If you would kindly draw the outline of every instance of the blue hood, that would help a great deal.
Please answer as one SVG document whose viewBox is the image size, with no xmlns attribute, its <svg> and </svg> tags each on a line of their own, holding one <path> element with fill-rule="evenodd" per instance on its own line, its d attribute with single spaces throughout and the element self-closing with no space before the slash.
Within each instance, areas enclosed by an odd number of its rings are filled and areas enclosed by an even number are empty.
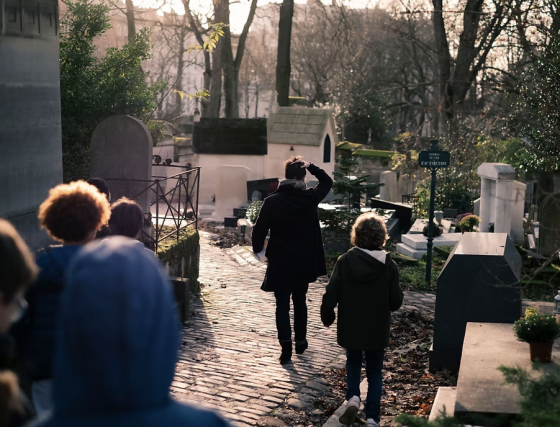
<svg viewBox="0 0 560 427">
<path fill-rule="evenodd" d="M 36 262 L 40 270 L 38 279 L 42 279 L 63 280 L 66 269 L 77 253 L 84 246 L 78 245 L 70 245 L 60 246 L 52 246 L 38 254 Z"/>
<path fill-rule="evenodd" d="M 54 395 L 55 413 L 62 416 L 112 413 L 161 407 L 170 402 L 169 388 L 172 381 L 177 357 L 179 330 L 170 283 L 162 273 L 156 258 L 135 241 L 122 237 L 110 237 L 99 242 L 88 245 L 75 257 L 68 270 L 60 317 L 60 334 L 58 338 L 54 379 Z"/>
</svg>

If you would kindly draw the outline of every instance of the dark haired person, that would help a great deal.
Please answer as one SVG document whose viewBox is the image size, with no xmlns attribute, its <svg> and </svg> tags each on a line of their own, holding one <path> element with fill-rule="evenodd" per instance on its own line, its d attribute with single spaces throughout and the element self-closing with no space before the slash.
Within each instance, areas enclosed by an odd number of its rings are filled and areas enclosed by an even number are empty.
<svg viewBox="0 0 560 427">
<path fill-rule="evenodd" d="M 268 260 L 268 268 L 261 290 L 274 293 L 276 300 L 276 323 L 281 350 L 280 363 L 287 363 L 292 359 L 292 334 L 289 315 L 291 298 L 293 302 L 294 310 L 295 349 L 297 354 L 302 354 L 309 347 L 306 339 L 307 325 L 307 316 L 306 295 L 309 283 L 316 281 L 318 277 L 327 273 L 317 208 L 318 204 L 326 197 L 333 184 L 331 177 L 323 170 L 299 157 L 293 157 L 285 162 L 285 179 L 280 182 L 277 190 L 265 199 L 252 233 L 253 251 L 258 254 L 264 249 L 266 238 L 270 230 L 270 240 L 266 249 L 266 256 Z M 305 180 L 307 170 L 320 181 L 314 188 L 307 188 Z"/>
<path fill-rule="evenodd" d="M 338 305 L 337 340 L 339 345 L 347 350 L 347 405 L 340 419 L 341 424 L 352 425 L 360 407 L 360 385 L 362 364 L 365 356 L 368 389 L 366 405 L 366 427 L 379 427 L 380 417 L 380 402 L 382 390 L 382 373 L 384 350 L 389 344 L 391 313 L 402 307 L 403 293 L 400 287 L 398 268 L 388 253 L 382 249 L 387 239 L 387 232 L 384 219 L 375 213 L 367 213 L 359 216 L 352 228 L 351 241 L 354 247 L 338 259 L 323 298 L 321 309 L 321 317 L 325 326 L 330 326 L 335 320 L 334 308 Z"/>
<path fill-rule="evenodd" d="M 11 224 L 4 220 L 0 219 L 0 427 L 10 427 L 23 425 L 28 419 L 34 415 L 34 411 L 30 403 L 18 386 L 18 380 L 14 373 L 10 371 L 14 355 L 14 344 L 13 339 L 8 333 L 11 323 L 19 318 L 25 309 L 25 302 L 23 294 L 28 285 L 34 280 L 37 274 L 37 267 L 31 253 L 23 240 Z"/>
<path fill-rule="evenodd" d="M 26 295 L 29 306 L 27 314 L 15 328 L 14 333 L 19 342 L 23 357 L 24 366 L 33 382 L 32 387 L 33 402 L 38 413 L 45 412 L 51 408 L 51 383 L 55 341 L 60 299 L 63 290 L 66 271 L 70 262 L 83 245 L 94 240 L 97 230 L 108 222 L 110 214 L 109 203 L 106 197 L 93 186 L 83 181 L 78 181 L 67 184 L 62 184 L 50 190 L 48 198 L 39 207 L 39 220 L 50 236 L 63 244 L 50 247 L 38 255 L 37 261 L 40 271 L 36 281 L 31 285 Z"/>
<path fill-rule="evenodd" d="M 112 235 L 119 235 L 135 239 L 142 228 L 144 220 L 144 217 L 142 209 L 137 203 L 127 198 L 123 197 L 111 205 L 111 216 L 109 220 L 109 228 Z"/>
<path fill-rule="evenodd" d="M 134 241 L 117 235 L 87 246 L 76 256 L 67 273 L 67 286 L 60 306 L 59 335 L 54 372 L 54 407 L 50 417 L 37 424 L 44 427 L 160 427 L 190 426 L 195 427 L 227 427 L 228 423 L 214 413 L 177 402 L 170 394 L 170 387 L 174 377 L 178 354 L 180 332 L 171 285 L 155 258 Z"/>
</svg>

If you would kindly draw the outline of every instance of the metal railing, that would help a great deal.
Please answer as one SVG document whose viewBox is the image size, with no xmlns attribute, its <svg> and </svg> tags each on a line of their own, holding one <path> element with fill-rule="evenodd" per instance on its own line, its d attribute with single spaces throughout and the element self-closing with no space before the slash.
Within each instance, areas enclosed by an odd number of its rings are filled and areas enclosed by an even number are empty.
<svg viewBox="0 0 560 427">
<path fill-rule="evenodd" d="M 111 188 L 111 182 L 118 183 L 127 183 L 131 185 L 138 183 L 136 187 L 143 188 L 131 197 L 125 193 L 121 195 L 136 201 L 143 196 L 147 197 L 149 204 L 149 211 L 144 213 L 145 221 L 141 233 L 140 240 L 157 253 L 160 243 L 165 240 L 171 238 L 179 239 L 181 230 L 193 225 L 197 230 L 198 210 L 198 198 L 200 183 L 200 167 L 195 167 L 168 177 L 158 176 L 152 176 L 152 180 L 126 179 L 117 179 L 105 178 Z M 142 183 L 146 184 L 144 188 L 140 187 Z M 172 180 L 177 180 L 174 184 Z"/>
</svg>

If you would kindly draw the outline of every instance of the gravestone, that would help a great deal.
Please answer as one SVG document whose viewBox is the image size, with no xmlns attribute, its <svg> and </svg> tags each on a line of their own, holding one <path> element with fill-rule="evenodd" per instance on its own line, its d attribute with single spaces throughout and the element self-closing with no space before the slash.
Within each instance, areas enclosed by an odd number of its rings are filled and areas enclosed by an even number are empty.
<svg viewBox="0 0 560 427">
<path fill-rule="evenodd" d="M 223 221 L 225 217 L 231 216 L 234 208 L 238 208 L 247 202 L 247 182 L 249 177 L 250 169 L 244 166 L 228 165 L 222 165 L 218 171 L 218 181 L 216 189 L 216 200 L 215 204 L 216 208 L 212 218 L 218 221 Z"/>
<path fill-rule="evenodd" d="M 525 184 L 515 181 L 516 175 L 515 169 L 510 165 L 498 163 L 484 163 L 477 169 L 477 173 L 481 178 L 480 215 L 480 230 L 484 232 L 489 231 L 490 224 L 494 224 L 494 233 L 508 233 L 515 243 L 524 244 L 523 228 L 522 224 L 525 199 Z"/>
<path fill-rule="evenodd" d="M 480 198 L 474 200 L 473 205 L 473 214 L 480 217 Z"/>
<path fill-rule="evenodd" d="M 400 231 L 402 233 L 406 233 L 410 228 L 412 224 L 412 206 L 400 203 L 391 202 L 380 200 L 374 198 L 370 200 L 370 205 L 372 209 L 391 210 L 395 211 L 392 217 L 399 219 Z"/>
<path fill-rule="evenodd" d="M 398 194 L 397 174 L 393 171 L 385 171 L 380 174 L 380 183 L 384 185 L 380 189 L 380 200 L 391 202 L 395 202 L 399 201 Z"/>
<path fill-rule="evenodd" d="M 125 197 L 135 200 L 142 208 L 144 212 L 150 212 L 150 199 L 152 191 L 147 189 L 151 185 L 152 173 L 152 150 L 153 146 L 150 132 L 144 124 L 139 120 L 130 116 L 121 115 L 110 117 L 102 121 L 94 130 L 91 143 L 91 154 L 90 175 L 94 177 L 100 177 L 106 180 L 110 188 L 113 201 Z"/>
<path fill-rule="evenodd" d="M 271 184 L 277 183 L 279 182 L 278 178 L 270 178 L 266 179 L 256 180 L 247 181 L 247 200 L 251 200 L 254 191 L 257 191 L 261 193 L 261 200 L 268 196 L 269 192 L 270 192 Z"/>
<path fill-rule="evenodd" d="M 543 201 L 538 214 L 539 223 L 538 238 L 538 243 L 539 253 L 544 256 L 548 257 L 555 253 L 560 247 L 560 193 L 553 193 L 545 198 Z"/>
<path fill-rule="evenodd" d="M 454 370 L 459 369 L 466 326 L 468 322 L 503 323 L 512 323 L 521 316 L 522 306 L 520 281 L 521 275 L 521 258 L 513 242 L 506 233 L 471 233 L 465 233 L 449 257 L 438 279 L 437 289 L 433 345 L 429 357 L 429 367 L 432 371 L 446 368 Z"/>
</svg>

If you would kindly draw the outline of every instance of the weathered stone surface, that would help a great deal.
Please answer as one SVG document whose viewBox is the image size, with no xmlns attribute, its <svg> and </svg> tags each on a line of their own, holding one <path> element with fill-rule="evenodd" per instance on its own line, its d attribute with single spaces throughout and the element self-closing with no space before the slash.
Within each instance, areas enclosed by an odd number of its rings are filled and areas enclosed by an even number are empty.
<svg viewBox="0 0 560 427">
<path fill-rule="evenodd" d="M 520 396 L 516 386 L 504 384 L 503 374 L 497 369 L 501 366 L 517 366 L 532 371 L 528 344 L 517 340 L 511 324 L 469 323 L 466 330 L 461 366 L 457 386 L 457 396 L 455 406 L 455 416 L 467 422 L 473 415 L 518 414 Z M 560 363 L 560 339 L 556 339 L 553 351 L 553 363 L 541 365 L 545 371 L 557 370 Z"/>
<path fill-rule="evenodd" d="M 47 197 L 49 189 L 62 182 L 61 112 L 60 107 L 60 73 L 58 31 L 58 2 L 54 0 L 44 0 L 32 21 L 28 19 L 29 7 L 38 7 L 38 3 L 23 4 L 19 2 L 0 1 L 0 146 L 2 150 L 0 158 L 0 217 L 7 219 L 15 226 L 31 248 L 36 250 L 48 244 L 50 240 L 44 231 L 40 229 L 37 217 L 38 206 Z"/>
<path fill-rule="evenodd" d="M 146 126 L 139 120 L 130 116 L 119 115 L 110 117 L 102 121 L 93 132 L 91 143 L 91 153 L 90 176 L 104 178 L 108 183 L 113 200 L 125 197 L 135 200 L 142 208 L 144 212 L 150 212 L 150 206 L 152 191 L 148 189 L 151 183 L 152 175 L 152 151 L 153 147 L 151 135 Z"/>
</svg>

